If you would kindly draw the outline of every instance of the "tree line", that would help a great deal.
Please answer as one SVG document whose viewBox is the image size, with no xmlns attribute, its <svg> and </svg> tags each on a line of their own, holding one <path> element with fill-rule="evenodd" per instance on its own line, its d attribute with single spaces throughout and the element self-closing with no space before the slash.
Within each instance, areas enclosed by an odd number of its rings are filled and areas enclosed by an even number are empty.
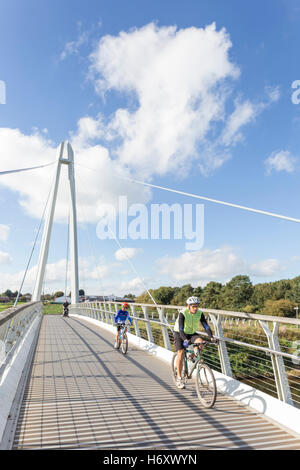
<svg viewBox="0 0 300 470">
<path fill-rule="evenodd" d="M 295 309 L 300 303 L 300 275 L 292 279 L 257 284 L 253 285 L 248 275 L 237 275 L 224 285 L 222 283 L 211 281 L 204 287 L 192 287 L 190 283 L 179 287 L 162 286 L 157 289 L 149 289 L 150 293 L 158 304 L 169 305 L 185 305 L 187 298 L 191 296 L 197 296 L 200 300 L 202 308 L 206 308 L 237 311 L 241 311 L 249 313 L 258 313 L 278 316 L 295 317 Z M 153 303 L 148 293 L 145 291 L 134 300 L 139 303 Z"/>
</svg>

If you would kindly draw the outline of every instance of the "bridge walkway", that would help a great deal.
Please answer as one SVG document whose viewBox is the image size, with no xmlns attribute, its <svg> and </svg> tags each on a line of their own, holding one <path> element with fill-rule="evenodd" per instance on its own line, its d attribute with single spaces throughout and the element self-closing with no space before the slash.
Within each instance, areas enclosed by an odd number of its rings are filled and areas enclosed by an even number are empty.
<svg viewBox="0 0 300 470">
<path fill-rule="evenodd" d="M 226 396 L 219 394 L 214 408 L 209 410 L 202 408 L 196 394 L 193 382 L 182 392 L 173 385 L 169 365 L 130 345 L 126 356 L 112 348 L 114 336 L 82 319 L 46 315 L 43 319 L 37 347 L 26 386 L 14 438 L 13 449 L 197 449 L 300 449 L 300 439 L 249 408 Z"/>
</svg>

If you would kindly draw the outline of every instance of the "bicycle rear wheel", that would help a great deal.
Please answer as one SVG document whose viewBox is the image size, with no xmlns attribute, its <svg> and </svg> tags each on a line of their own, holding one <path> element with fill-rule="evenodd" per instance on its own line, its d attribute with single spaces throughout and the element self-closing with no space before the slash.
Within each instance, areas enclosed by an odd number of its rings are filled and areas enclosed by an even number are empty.
<svg viewBox="0 0 300 470">
<path fill-rule="evenodd" d="M 198 363 L 196 371 L 196 388 L 198 397 L 201 403 L 204 407 L 209 408 L 213 407 L 216 399 L 217 392 L 215 378 L 213 373 L 209 366 L 205 364 Z"/>
<path fill-rule="evenodd" d="M 121 350 L 123 354 L 127 354 L 126 353 L 128 349 L 128 339 L 126 334 L 124 334 L 122 338 L 121 349 Z"/>
<path fill-rule="evenodd" d="M 177 364 L 176 366 L 177 358 L 177 353 L 174 353 L 172 360 L 172 375 L 175 385 L 177 385 Z M 181 374 L 181 378 L 185 380 L 186 383 L 187 377 L 185 370 L 184 361 L 184 360 L 183 358 L 182 370 Z"/>
</svg>

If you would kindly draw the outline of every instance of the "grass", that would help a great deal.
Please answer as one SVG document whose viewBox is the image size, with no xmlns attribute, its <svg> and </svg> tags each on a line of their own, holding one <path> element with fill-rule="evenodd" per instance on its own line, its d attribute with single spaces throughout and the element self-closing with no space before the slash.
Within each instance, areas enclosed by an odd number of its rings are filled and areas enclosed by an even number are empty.
<svg viewBox="0 0 300 470">
<path fill-rule="evenodd" d="M 4 312 L 3 311 L 8 309 L 14 306 L 14 302 L 15 301 L 11 302 L 0 304 L 0 312 Z M 27 302 L 18 302 L 18 306 L 24 305 Z"/>
<path fill-rule="evenodd" d="M 61 315 L 63 312 L 63 305 L 61 304 L 54 304 L 46 303 L 45 305 L 44 303 L 43 314 L 46 315 L 52 315 L 57 314 Z"/>
<path fill-rule="evenodd" d="M 44 305 L 43 312 L 45 315 L 49 314 L 53 315 L 54 314 L 60 314 L 60 316 L 63 312 L 63 308 L 62 304 L 55 304 L 45 303 Z M 0 304 L 0 313 L 14 306 L 14 302 L 9 302 L 4 304 Z M 18 306 L 24 305 L 27 302 L 18 302 Z"/>
</svg>

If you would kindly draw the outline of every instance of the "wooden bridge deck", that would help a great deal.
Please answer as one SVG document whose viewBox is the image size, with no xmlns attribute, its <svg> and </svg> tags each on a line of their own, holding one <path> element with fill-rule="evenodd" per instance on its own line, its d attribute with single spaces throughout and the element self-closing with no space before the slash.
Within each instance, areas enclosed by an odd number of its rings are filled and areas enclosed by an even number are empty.
<svg viewBox="0 0 300 470">
<path fill-rule="evenodd" d="M 225 396 L 219 394 L 214 408 L 209 410 L 202 408 L 196 394 L 193 381 L 181 392 L 173 384 L 169 368 L 165 363 L 130 345 L 126 356 L 112 348 L 114 340 L 113 335 L 82 320 L 57 316 L 44 316 L 30 375 L 26 387 L 14 439 L 13 449 L 227 449 L 300 449 L 300 439 L 289 433 L 252 410 Z"/>
</svg>

